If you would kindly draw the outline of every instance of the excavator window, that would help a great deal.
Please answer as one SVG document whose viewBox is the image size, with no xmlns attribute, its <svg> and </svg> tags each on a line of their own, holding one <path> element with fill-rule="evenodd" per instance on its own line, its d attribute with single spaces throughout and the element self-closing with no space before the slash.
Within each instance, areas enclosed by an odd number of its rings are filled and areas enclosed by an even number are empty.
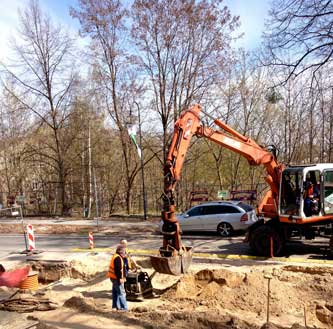
<svg viewBox="0 0 333 329">
<path fill-rule="evenodd" d="M 282 175 L 281 190 L 281 199 L 280 197 L 281 203 L 280 208 L 281 214 L 287 215 L 298 216 L 300 215 L 300 206 L 301 190 L 302 174 L 303 174 L 301 170 L 285 170 Z"/>
<path fill-rule="evenodd" d="M 323 187 L 324 207 L 324 213 L 327 214 L 332 214 L 333 212 L 333 170 L 325 170 L 323 174 Z"/>
<path fill-rule="evenodd" d="M 320 211 L 320 183 L 319 185 L 320 177 L 320 171 L 318 170 L 312 170 L 314 171 L 310 171 L 306 174 L 306 178 L 303 185 L 303 195 L 304 203 L 303 210 L 306 217 L 315 216 L 313 215 L 318 215 Z"/>
</svg>

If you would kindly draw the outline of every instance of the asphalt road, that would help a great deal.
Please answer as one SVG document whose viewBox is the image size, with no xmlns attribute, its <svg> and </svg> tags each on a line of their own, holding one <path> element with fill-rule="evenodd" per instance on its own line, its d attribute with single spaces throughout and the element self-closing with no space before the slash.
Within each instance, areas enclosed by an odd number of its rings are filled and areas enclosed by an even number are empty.
<svg viewBox="0 0 333 329">
<path fill-rule="evenodd" d="M 222 238 L 216 235 L 202 234 L 198 235 L 183 235 L 183 243 L 187 246 L 192 246 L 197 253 L 210 253 L 234 255 L 251 255 L 248 244 L 243 242 L 245 236 L 237 236 L 230 238 Z M 162 235 L 148 235 L 136 233 L 125 236 L 109 235 L 96 234 L 94 237 L 95 247 L 100 248 L 114 248 L 118 243 L 121 238 L 126 238 L 129 243 L 129 249 L 134 250 L 158 250 L 162 242 Z M 72 235 L 36 235 L 36 249 L 45 251 L 70 252 L 75 248 L 89 248 L 88 238 L 81 235 Z M 291 258 L 296 257 L 303 257 L 309 259 L 327 259 L 327 251 L 328 240 L 321 238 L 311 241 L 294 241 L 288 244 L 285 250 L 285 257 Z M 0 259 L 5 257 L 10 254 L 22 252 L 25 248 L 25 244 L 23 235 L 17 234 L 0 234 Z"/>
<path fill-rule="evenodd" d="M 223 239 L 218 236 L 202 235 L 186 235 L 182 237 L 185 245 L 194 247 L 196 252 L 226 253 L 239 254 L 248 252 L 248 245 L 242 242 L 245 237 L 235 237 L 228 239 Z M 124 236 L 94 234 L 94 242 L 96 248 L 111 248 L 116 246 L 121 238 L 128 239 L 129 249 L 140 250 L 147 250 L 158 249 L 162 243 L 162 235 L 129 234 Z M 81 235 L 53 235 L 36 235 L 35 238 L 36 249 L 46 251 L 61 251 L 68 252 L 75 248 L 89 248 L 88 238 Z M 25 248 L 25 243 L 23 234 L 2 234 L 0 237 L 0 258 L 10 253 L 22 252 Z"/>
</svg>

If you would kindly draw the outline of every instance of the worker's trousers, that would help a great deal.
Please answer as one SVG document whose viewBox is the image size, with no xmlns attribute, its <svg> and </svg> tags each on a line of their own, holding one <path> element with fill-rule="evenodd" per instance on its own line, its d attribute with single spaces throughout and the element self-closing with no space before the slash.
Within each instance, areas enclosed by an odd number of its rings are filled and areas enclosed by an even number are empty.
<svg viewBox="0 0 333 329">
<path fill-rule="evenodd" d="M 124 284 L 120 284 L 117 280 L 111 279 L 112 283 L 112 307 L 113 309 L 122 310 L 128 310 L 127 302 L 126 298 L 126 294 L 124 286 Z"/>
</svg>

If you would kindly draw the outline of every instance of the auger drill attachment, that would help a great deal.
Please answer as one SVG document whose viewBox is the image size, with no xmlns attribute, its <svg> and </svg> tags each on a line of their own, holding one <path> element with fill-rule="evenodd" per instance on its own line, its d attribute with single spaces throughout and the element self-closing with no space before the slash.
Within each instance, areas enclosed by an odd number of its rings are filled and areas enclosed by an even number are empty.
<svg viewBox="0 0 333 329">
<path fill-rule="evenodd" d="M 191 263 L 192 257 L 192 247 L 187 247 L 181 244 L 181 232 L 179 224 L 175 214 L 175 197 L 174 193 L 176 185 L 180 179 L 180 174 L 185 158 L 186 153 L 189 147 L 192 136 L 196 133 L 200 123 L 199 117 L 201 109 L 200 105 L 194 105 L 182 113 L 175 124 L 174 133 L 164 168 L 164 185 L 163 204 L 162 219 L 164 224 L 162 229 L 163 239 L 163 245 L 159 250 L 160 256 L 151 256 L 151 262 L 154 269 L 158 272 L 167 274 L 178 275 L 187 271 Z"/>
</svg>

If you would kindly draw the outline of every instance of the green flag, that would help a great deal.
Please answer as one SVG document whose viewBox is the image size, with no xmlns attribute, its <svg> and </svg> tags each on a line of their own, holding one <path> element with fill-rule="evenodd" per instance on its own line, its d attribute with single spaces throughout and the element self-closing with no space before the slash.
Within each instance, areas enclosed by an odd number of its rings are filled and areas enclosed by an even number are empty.
<svg viewBox="0 0 333 329">
<path fill-rule="evenodd" d="M 128 131 L 129 135 L 137 150 L 139 156 L 141 159 L 142 154 L 141 149 L 137 142 L 136 137 L 137 128 L 136 125 L 132 125 L 128 127 Z"/>
</svg>

